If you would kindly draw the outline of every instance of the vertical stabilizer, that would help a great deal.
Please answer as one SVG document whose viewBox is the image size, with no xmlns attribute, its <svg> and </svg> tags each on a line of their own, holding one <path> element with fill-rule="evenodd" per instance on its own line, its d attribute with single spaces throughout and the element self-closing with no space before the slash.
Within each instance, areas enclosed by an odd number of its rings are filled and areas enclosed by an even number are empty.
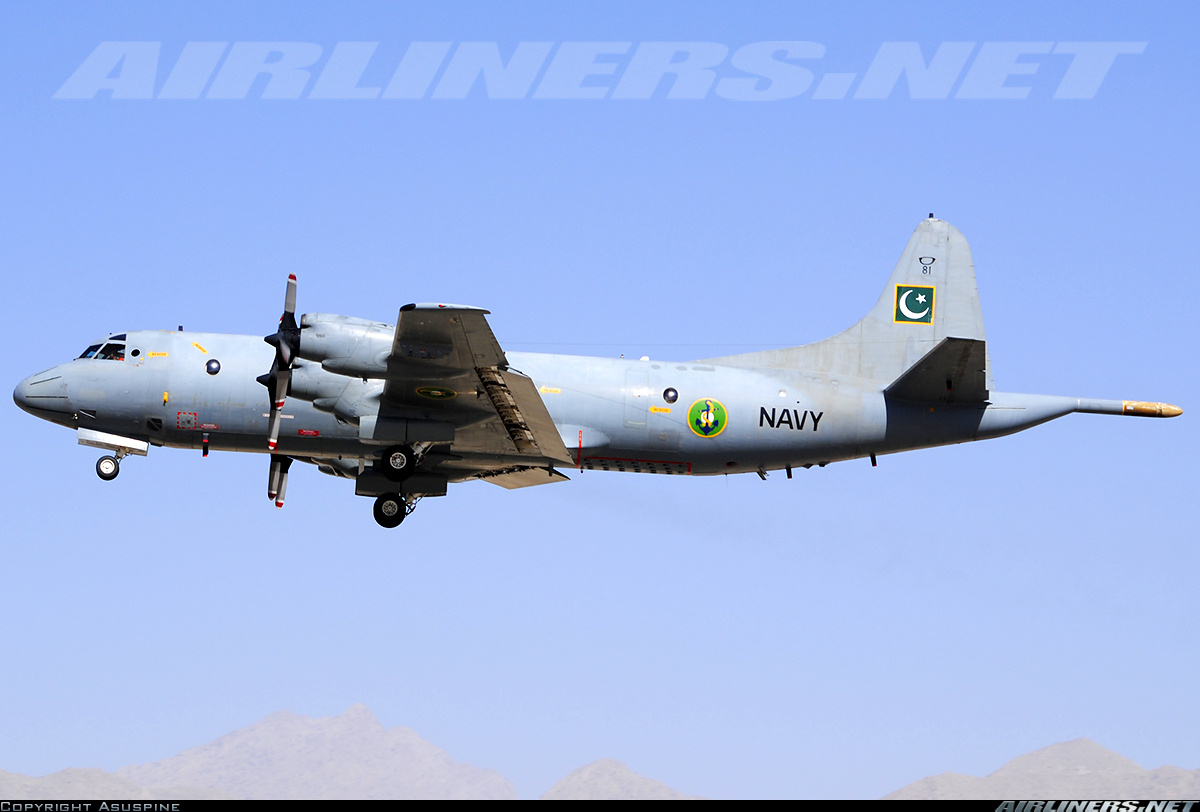
<svg viewBox="0 0 1200 812">
<path fill-rule="evenodd" d="M 961 232 L 949 223 L 932 217 L 918 224 L 877 303 L 860 322 L 832 338 L 799 347 L 711 359 L 713 363 L 786 369 L 819 370 L 834 376 L 861 378 L 879 382 L 883 387 L 900 377 L 946 338 L 986 341 L 970 246 Z M 991 370 L 985 353 L 985 389 L 992 390 Z"/>
</svg>

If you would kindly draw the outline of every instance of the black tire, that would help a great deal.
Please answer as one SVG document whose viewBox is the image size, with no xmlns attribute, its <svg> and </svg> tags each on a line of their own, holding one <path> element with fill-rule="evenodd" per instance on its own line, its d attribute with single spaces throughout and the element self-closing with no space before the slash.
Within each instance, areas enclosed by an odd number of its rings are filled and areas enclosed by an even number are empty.
<svg viewBox="0 0 1200 812">
<path fill-rule="evenodd" d="M 408 445 L 398 445 L 387 448 L 379 463 L 379 468 L 390 481 L 400 482 L 408 478 L 415 469 L 415 456 L 413 451 Z"/>
<path fill-rule="evenodd" d="M 119 462 L 115 456 L 103 456 L 96 462 L 96 471 L 98 476 L 105 481 L 110 481 L 116 478 L 119 473 Z"/>
<path fill-rule="evenodd" d="M 376 500 L 374 506 L 374 518 L 379 525 L 386 528 L 394 528 L 400 525 L 406 516 L 406 504 L 403 498 L 396 494 L 382 494 Z"/>
</svg>

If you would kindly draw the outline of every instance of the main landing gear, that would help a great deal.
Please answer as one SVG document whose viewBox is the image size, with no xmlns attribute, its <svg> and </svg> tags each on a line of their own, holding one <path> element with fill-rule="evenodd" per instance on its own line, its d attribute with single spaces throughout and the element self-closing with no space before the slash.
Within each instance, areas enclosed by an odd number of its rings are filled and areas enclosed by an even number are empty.
<svg viewBox="0 0 1200 812">
<path fill-rule="evenodd" d="M 394 528 L 399 526 L 407 515 L 411 513 L 420 497 L 405 497 L 392 493 L 380 495 L 376 500 L 374 506 L 374 518 L 379 525 L 386 528 Z"/>
<path fill-rule="evenodd" d="M 432 444 L 427 442 L 419 442 L 412 445 L 396 445 L 388 447 L 374 464 L 377 471 L 383 474 L 386 479 L 395 484 L 395 492 L 385 493 L 377 497 L 374 506 L 374 518 L 379 525 L 388 528 L 398 527 L 414 509 L 421 496 L 403 495 L 397 492 L 405 490 L 400 486 L 415 473 Z"/>
<path fill-rule="evenodd" d="M 397 482 L 402 482 L 412 474 L 418 464 L 418 458 L 414 449 L 406 445 L 397 445 L 387 448 L 379 463 L 379 468 L 390 481 Z"/>
</svg>

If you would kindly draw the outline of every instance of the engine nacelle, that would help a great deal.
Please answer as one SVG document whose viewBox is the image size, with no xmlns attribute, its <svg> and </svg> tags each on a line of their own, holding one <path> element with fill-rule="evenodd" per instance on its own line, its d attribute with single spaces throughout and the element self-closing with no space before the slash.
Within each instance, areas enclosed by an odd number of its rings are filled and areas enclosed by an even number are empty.
<svg viewBox="0 0 1200 812">
<path fill-rule="evenodd" d="M 288 396 L 312 402 L 339 398 L 350 382 L 348 378 L 325 371 L 318 363 L 300 360 L 294 364 Z"/>
<path fill-rule="evenodd" d="M 392 325 L 342 315 L 314 313 L 302 315 L 300 322 L 302 328 L 298 354 L 300 358 L 320 363 L 323 369 L 332 373 L 362 378 L 383 377 L 387 370 L 387 358 L 390 353 L 395 329 Z"/>
<path fill-rule="evenodd" d="M 380 381 L 365 381 L 358 377 L 350 377 L 329 372 L 316 363 L 300 361 L 294 367 L 288 396 L 312 402 L 316 409 L 333 414 L 343 421 L 356 425 L 363 416 L 376 414 L 379 409 L 379 398 L 385 384 Z"/>
</svg>

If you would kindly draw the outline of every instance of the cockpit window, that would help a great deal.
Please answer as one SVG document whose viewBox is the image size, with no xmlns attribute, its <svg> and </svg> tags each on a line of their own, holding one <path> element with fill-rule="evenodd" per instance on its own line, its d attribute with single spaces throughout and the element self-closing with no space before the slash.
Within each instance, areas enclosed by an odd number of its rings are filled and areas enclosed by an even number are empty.
<svg viewBox="0 0 1200 812">
<path fill-rule="evenodd" d="M 108 341 L 94 344 L 89 346 L 79 357 L 81 359 L 90 359 L 117 360 L 121 361 L 125 360 L 126 345 L 123 343 L 116 343 L 110 340 Z"/>
<path fill-rule="evenodd" d="M 116 343 L 107 343 L 94 357 L 98 359 L 115 360 L 125 361 L 125 345 Z"/>
</svg>

